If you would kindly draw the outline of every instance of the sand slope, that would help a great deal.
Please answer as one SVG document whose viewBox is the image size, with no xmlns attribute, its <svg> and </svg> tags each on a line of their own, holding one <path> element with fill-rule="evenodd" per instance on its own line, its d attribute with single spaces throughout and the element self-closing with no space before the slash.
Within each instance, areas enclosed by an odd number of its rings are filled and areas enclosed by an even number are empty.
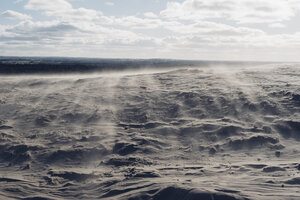
<svg viewBox="0 0 300 200">
<path fill-rule="evenodd" d="M 0 76 L 0 199 L 78 199 L 183 200 L 195 200 L 290 199 L 300 199 L 300 69 L 298 65 L 286 64 L 273 64 L 262 66 L 233 66 L 216 66 L 196 68 L 179 67 L 165 71 L 140 71 L 121 73 L 54 76 L 28 76 Z"/>
</svg>

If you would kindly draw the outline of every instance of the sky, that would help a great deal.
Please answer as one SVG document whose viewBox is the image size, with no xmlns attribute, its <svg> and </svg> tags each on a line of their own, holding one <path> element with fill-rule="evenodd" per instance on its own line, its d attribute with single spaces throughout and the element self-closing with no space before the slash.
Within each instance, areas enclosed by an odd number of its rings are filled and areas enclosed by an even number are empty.
<svg viewBox="0 0 300 200">
<path fill-rule="evenodd" d="M 71 57 L 118 58 L 160 58 L 206 60 L 272 61 L 300 61 L 300 0 L 106 0 L 0 0 L 0 56 L 48 56 Z"/>
</svg>

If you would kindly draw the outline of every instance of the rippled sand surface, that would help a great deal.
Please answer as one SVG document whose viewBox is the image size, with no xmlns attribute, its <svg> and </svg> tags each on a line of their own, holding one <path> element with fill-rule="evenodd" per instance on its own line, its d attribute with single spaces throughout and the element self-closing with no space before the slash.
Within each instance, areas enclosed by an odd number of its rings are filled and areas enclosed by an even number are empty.
<svg viewBox="0 0 300 200">
<path fill-rule="evenodd" d="M 206 200 L 227 200 L 250 199 L 256 200 L 293 199 L 300 199 L 300 69 L 298 64 L 270 64 L 262 66 L 217 66 L 193 68 L 180 67 L 163 71 L 154 70 L 103 74 L 54 76 L 38 75 L 1 76 L 0 81 L 0 199 L 58 199 L 71 199 L 190 200 L 202 199 Z"/>
</svg>

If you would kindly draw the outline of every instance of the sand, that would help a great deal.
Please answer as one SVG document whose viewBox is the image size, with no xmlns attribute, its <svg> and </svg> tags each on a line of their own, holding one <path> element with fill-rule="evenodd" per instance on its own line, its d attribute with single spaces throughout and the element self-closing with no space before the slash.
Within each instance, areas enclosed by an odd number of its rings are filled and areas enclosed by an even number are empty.
<svg viewBox="0 0 300 200">
<path fill-rule="evenodd" d="M 300 69 L 298 64 L 265 64 L 267 65 L 243 66 L 178 67 L 165 70 L 130 71 L 117 73 L 98 73 L 79 75 L 13 75 L 0 77 L 0 199 L 53 200 L 57 199 L 184 200 L 247 200 L 300 199 Z"/>
</svg>

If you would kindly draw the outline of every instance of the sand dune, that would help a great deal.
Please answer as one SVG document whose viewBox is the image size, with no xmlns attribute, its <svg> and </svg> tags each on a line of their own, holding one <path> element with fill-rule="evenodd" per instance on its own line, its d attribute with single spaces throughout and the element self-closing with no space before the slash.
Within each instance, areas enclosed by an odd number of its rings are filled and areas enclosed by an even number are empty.
<svg viewBox="0 0 300 200">
<path fill-rule="evenodd" d="M 296 64 L 270 64 L 264 65 L 187 67 L 170 67 L 162 71 L 158 69 L 119 73 L 99 73 L 80 75 L 20 75 L 0 76 L 0 199 L 50 199 L 74 199 L 183 200 L 233 200 L 260 199 L 264 200 L 285 199 L 299 199 L 300 171 L 300 66 Z"/>
</svg>

